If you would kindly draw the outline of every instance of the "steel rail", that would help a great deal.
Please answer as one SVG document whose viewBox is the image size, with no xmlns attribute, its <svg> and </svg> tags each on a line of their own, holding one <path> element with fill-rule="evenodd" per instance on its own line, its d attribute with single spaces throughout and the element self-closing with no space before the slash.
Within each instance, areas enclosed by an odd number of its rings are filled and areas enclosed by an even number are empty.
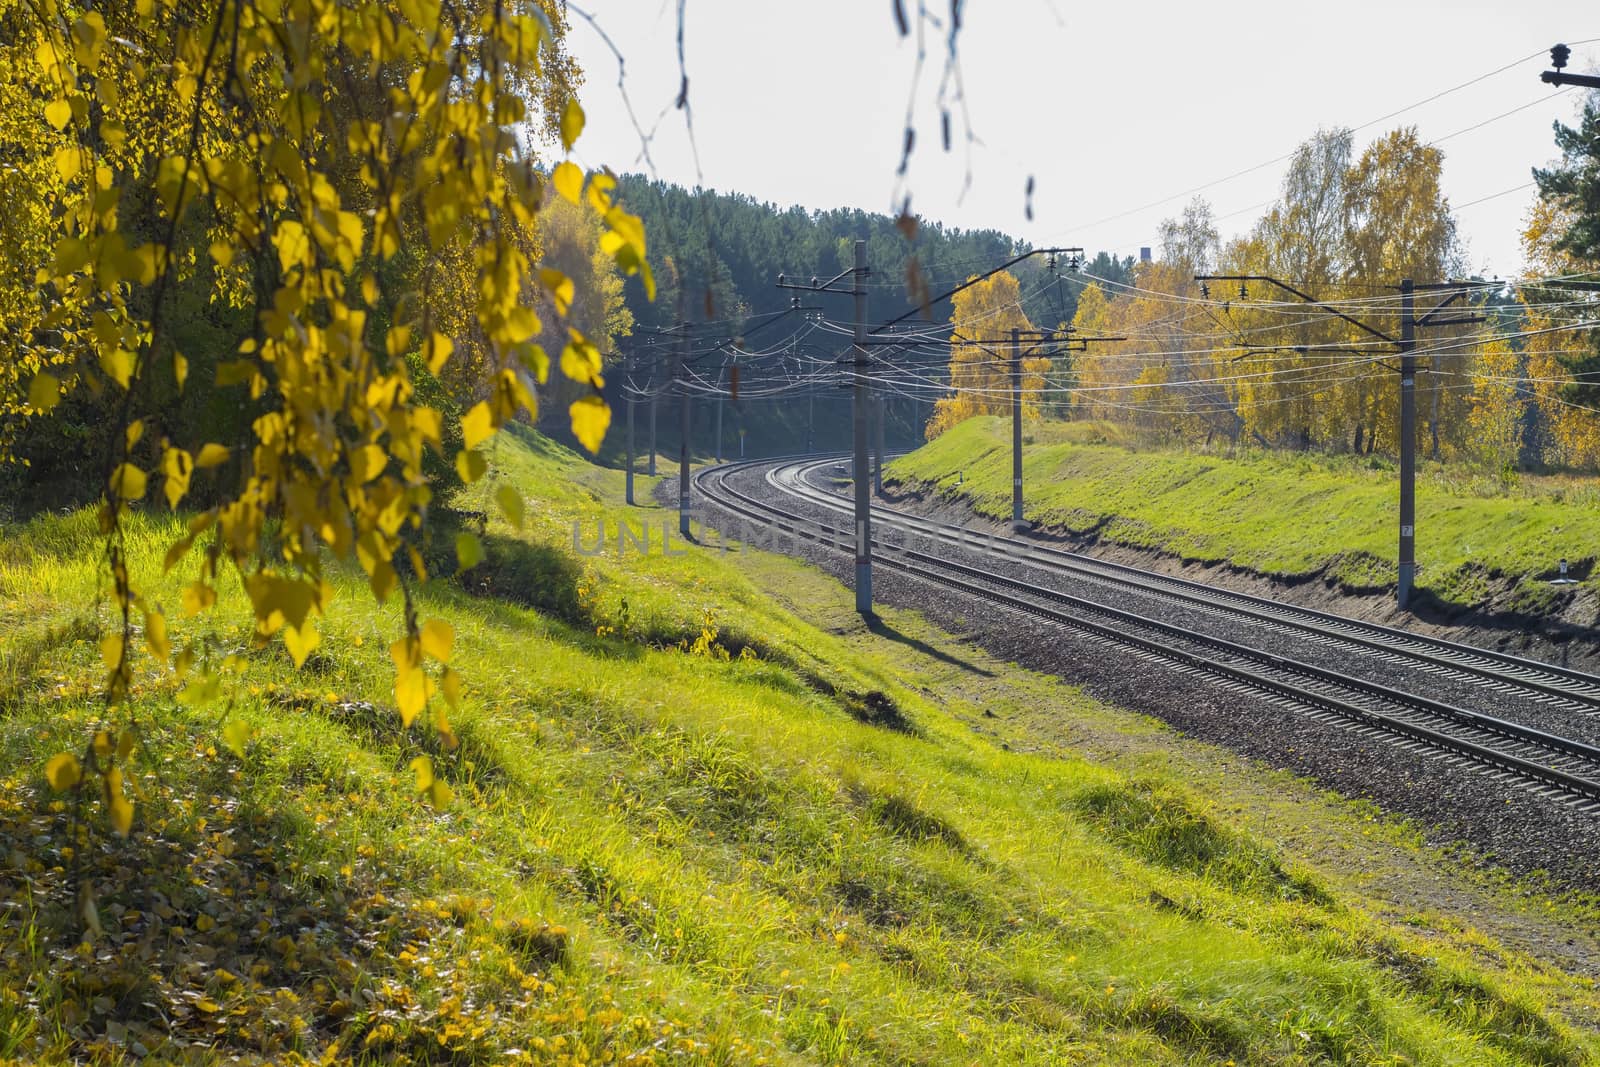
<svg viewBox="0 0 1600 1067">
<path fill-rule="evenodd" d="M 1099 637 L 1186 671 L 1204 673 L 1285 699 L 1305 710 L 1331 712 L 1347 722 L 1401 737 L 1538 783 L 1589 812 L 1600 811 L 1600 748 L 1340 675 L 1318 667 L 1202 635 L 1138 615 L 921 553 L 904 552 L 914 563 L 886 555 L 879 560 L 882 566 Z M 849 537 L 825 523 L 766 503 L 725 484 L 727 475 L 765 461 L 749 461 L 704 470 L 695 476 L 705 498 L 728 510 L 834 548 L 852 549 Z M 1310 679 L 1312 688 L 1173 645 L 1170 641 L 1128 633 L 1127 624 L 1153 631 L 1167 638 L 1208 646 L 1267 668 Z M 1407 709 L 1411 718 L 1356 703 L 1329 690 L 1341 689 Z M 1120 627 L 1064 613 L 1051 604 L 1068 605 L 1117 620 Z M 1521 751 L 1512 752 L 1485 740 L 1485 736 L 1513 741 Z M 1450 726 L 1474 731 L 1476 739 L 1449 732 Z M 1537 761 L 1540 753 L 1554 754 L 1554 764 Z M 1592 772 L 1575 774 L 1575 766 Z"/>
<path fill-rule="evenodd" d="M 1282 632 L 1305 634 L 1326 642 L 1344 644 L 1395 662 L 1413 660 L 1429 671 L 1453 673 L 1468 680 L 1484 678 L 1529 692 L 1537 699 L 1573 711 L 1600 715 L 1600 677 L 1565 667 L 1419 635 L 1379 624 L 1361 622 L 1318 610 L 1289 605 L 1237 591 L 1221 589 L 1000 534 L 981 534 L 975 539 L 966 528 L 877 505 L 885 523 L 979 552 L 997 544 L 1006 547 L 1003 557 L 1036 568 L 1065 573 L 1104 585 L 1136 588 L 1151 595 L 1181 601 L 1215 615 L 1248 618 Z M 837 511 L 839 506 L 831 494 L 804 481 L 806 474 L 832 461 L 814 461 L 772 468 L 767 477 L 776 487 Z M 800 473 L 786 484 L 780 476 L 786 470 Z"/>
</svg>

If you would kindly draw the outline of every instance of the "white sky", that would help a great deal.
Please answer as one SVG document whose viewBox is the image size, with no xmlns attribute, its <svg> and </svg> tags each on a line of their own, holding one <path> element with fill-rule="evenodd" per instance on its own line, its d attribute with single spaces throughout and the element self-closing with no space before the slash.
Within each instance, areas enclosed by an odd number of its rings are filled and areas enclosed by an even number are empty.
<svg viewBox="0 0 1600 1067">
<path fill-rule="evenodd" d="M 1550 44 L 1600 38 L 1600 7 L 1591 0 L 1351 0 L 1329 5 L 1241 0 L 1218 4 L 1153 0 L 968 0 L 959 46 L 973 130 L 972 188 L 960 198 L 965 164 L 958 114 L 953 153 L 941 152 L 935 91 L 942 67 L 942 38 L 929 27 L 929 57 L 918 96 L 918 139 L 908 177 L 914 211 L 952 226 L 998 228 L 1036 246 L 1073 244 L 1128 256 L 1155 242 L 1158 222 L 1181 211 L 1191 189 L 1287 154 L 1320 126 L 1358 126 L 1512 63 L 1512 68 L 1357 132 L 1357 149 L 1399 124 L 1413 124 L 1445 152 L 1444 185 L 1475 268 L 1504 276 L 1522 268 L 1518 236 L 1533 188 L 1466 205 L 1531 181 L 1530 168 L 1553 159 L 1552 119 L 1574 120 L 1582 90 L 1559 91 L 1538 81 Z M 687 0 L 685 51 L 704 186 L 786 204 L 888 211 L 898 206 L 896 171 L 916 48 L 896 33 L 891 0 Z M 651 148 L 658 177 L 692 187 L 698 181 L 681 114 L 670 109 L 678 91 L 677 0 L 581 0 L 626 57 L 627 84 L 640 120 L 648 130 L 667 109 Z M 588 76 L 581 98 L 590 123 L 573 154 L 584 165 L 647 172 L 618 91 L 616 59 L 590 26 L 574 13 L 569 44 Z M 1285 165 L 1279 162 L 1205 189 L 1225 238 L 1248 229 L 1277 191 Z M 1576 46 L 1569 70 L 1592 71 L 1600 57 L 1600 42 Z M 1035 176 L 1034 222 L 1024 219 L 1024 184 Z M 1457 136 L 1448 136 L 1529 103 L 1525 109 Z M 928 0 L 929 9 L 946 18 L 946 0 Z M 904 0 L 914 20 L 917 0 Z"/>
</svg>

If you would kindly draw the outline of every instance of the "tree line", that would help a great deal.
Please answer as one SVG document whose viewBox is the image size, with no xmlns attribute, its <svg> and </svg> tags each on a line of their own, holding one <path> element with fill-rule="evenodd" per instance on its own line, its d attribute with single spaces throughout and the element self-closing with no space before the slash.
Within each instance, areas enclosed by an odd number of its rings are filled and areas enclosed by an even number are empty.
<svg viewBox="0 0 1600 1067">
<path fill-rule="evenodd" d="M 1464 277 L 1466 256 L 1440 181 L 1444 154 L 1403 127 L 1357 152 L 1349 130 L 1320 131 L 1295 151 L 1277 199 L 1244 235 L 1223 241 L 1208 203 L 1198 198 L 1162 226 L 1156 260 L 1132 265 L 1127 277 L 1093 280 L 1077 295 L 1071 325 L 1083 335 L 1124 336 L 1127 341 L 1056 358 L 1051 368 L 1033 370 L 1040 400 L 1063 399 L 1068 417 L 1121 423 L 1148 437 L 1189 444 L 1248 443 L 1275 448 L 1387 454 L 1397 449 L 1399 391 L 1395 349 L 1373 335 L 1400 336 L 1400 280 L 1428 283 Z M 1596 230 L 1600 118 L 1591 99 L 1577 128 L 1556 127 L 1563 162 L 1537 175 L 1541 195 L 1530 211 L 1523 238 L 1530 278 L 1515 284 L 1469 279 L 1467 304 L 1455 307 L 1484 321 L 1419 332 L 1418 434 L 1424 454 L 1440 460 L 1467 460 L 1503 472 L 1536 465 L 1593 468 L 1600 464 L 1600 411 L 1595 410 L 1597 356 L 1593 298 L 1600 248 Z M 969 398 L 947 396 L 926 429 L 931 437 L 968 414 L 1009 409 L 999 382 Z M 1275 277 L 1318 304 L 1264 281 L 1199 283 L 1196 275 Z M 971 378 L 974 353 L 958 350 L 948 366 L 954 388 Z M 993 315 L 958 306 L 952 322 L 959 334 L 964 315 Z M 1040 320 L 1022 313 L 1013 324 L 1030 329 Z M 1418 315 L 1432 307 L 1424 291 L 1418 297 Z"/>
</svg>

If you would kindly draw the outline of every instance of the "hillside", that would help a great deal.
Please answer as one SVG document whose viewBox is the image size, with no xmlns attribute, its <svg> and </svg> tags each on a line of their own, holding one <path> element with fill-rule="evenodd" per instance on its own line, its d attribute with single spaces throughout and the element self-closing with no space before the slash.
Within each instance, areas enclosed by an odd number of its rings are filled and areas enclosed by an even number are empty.
<svg viewBox="0 0 1600 1067">
<path fill-rule="evenodd" d="M 1393 589 L 1398 479 L 1392 462 L 1382 459 L 1248 451 L 1236 455 L 1138 446 L 1115 428 L 1096 423 L 1035 423 L 1024 427 L 1024 511 L 1031 522 L 1094 544 L 1152 552 L 1171 559 L 1223 565 L 1296 586 L 1313 581 L 1341 595 L 1380 594 Z M 1600 540 L 1593 489 L 1584 478 L 1525 475 L 1513 486 L 1455 465 L 1420 464 L 1417 495 L 1418 611 L 1445 620 L 1480 612 L 1560 618 L 1582 626 L 1594 623 L 1594 547 Z M 1009 519 L 1011 512 L 1011 441 L 1009 420 L 977 417 L 885 467 L 899 490 L 957 503 L 988 517 Z M 1579 585 L 1549 586 L 1563 555 Z"/>
<path fill-rule="evenodd" d="M 899 612 L 874 633 L 855 621 L 845 589 L 806 566 L 760 553 L 661 550 L 662 511 L 620 508 L 620 479 L 533 435 L 506 433 L 494 448 L 494 471 L 530 498 L 530 530 L 489 521 L 489 558 L 462 577 L 419 587 L 419 611 L 452 622 L 466 693 L 453 755 L 423 723 L 403 732 L 388 697 L 398 604 L 375 620 L 363 605 L 359 574 L 340 574 L 322 645 L 297 673 L 279 648 L 250 648 L 241 593 L 229 591 L 214 613 L 174 623 L 175 638 L 202 638 L 232 678 L 215 701 L 149 672 L 136 678 L 135 823 L 126 841 L 107 834 L 92 802 L 89 838 L 74 840 L 74 808 L 44 785 L 42 763 L 100 721 L 96 532 L 87 512 L 0 528 L 1 894 L 0 1058 L 45 1061 L 91 1058 L 591 1063 L 1251 1063 L 1582 1064 L 1600 1050 L 1593 984 L 1496 942 L 1560 945 L 1585 904 L 1510 893 L 1460 877 L 1409 833 L 1291 781 L 1172 737 L 1053 680 L 1008 667 Z M 129 530 L 134 566 L 158 600 L 176 602 L 180 579 L 156 577 L 178 520 L 140 511 Z M 622 521 L 648 520 L 655 551 L 580 556 L 572 548 Z M 454 796 L 437 809 L 420 799 L 412 759 L 427 754 Z M 73 885 L 91 885 L 99 929 L 85 937 Z M 1589 970 L 1587 939 L 1563 958 Z"/>
</svg>

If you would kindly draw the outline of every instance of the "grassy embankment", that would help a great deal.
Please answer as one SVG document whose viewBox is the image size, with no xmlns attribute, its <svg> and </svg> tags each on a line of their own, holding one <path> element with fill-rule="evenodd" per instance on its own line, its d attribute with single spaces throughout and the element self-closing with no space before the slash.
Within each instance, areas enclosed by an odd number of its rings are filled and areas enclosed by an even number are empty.
<svg viewBox="0 0 1600 1067">
<path fill-rule="evenodd" d="M 72 842 L 72 809 L 43 785 L 41 764 L 97 723 L 96 535 L 89 515 L 43 518 L 0 534 L 0 1060 L 135 1055 L 480 1062 L 1251 1063 L 1581 1064 L 1599 1047 L 1593 985 L 1507 952 L 1457 923 L 1397 924 L 1241 831 L 1158 768 L 1133 777 L 1083 760 L 1012 752 L 970 729 L 986 709 L 1057 707 L 1063 715 L 1106 716 L 1070 687 L 978 660 L 984 707 L 940 692 L 951 663 L 917 644 L 947 640 L 911 616 L 888 615 L 899 635 L 817 628 L 761 592 L 772 587 L 813 616 L 849 619 L 848 593 L 816 571 L 762 554 L 572 557 L 568 516 L 618 515 L 619 479 L 531 437 L 498 445 L 496 471 L 530 494 L 537 517 L 527 534 L 490 522 L 491 556 L 462 583 L 436 582 L 418 595 L 422 615 L 449 619 L 468 686 L 457 754 L 444 754 L 426 727 L 402 733 L 387 698 L 397 605 L 374 617 L 357 576 L 341 575 L 320 648 L 298 673 L 279 648 L 249 649 L 242 596 L 228 592 L 213 614 L 175 623 L 176 640 L 205 639 L 231 666 L 226 701 L 190 708 L 150 669 L 137 674 L 136 825 L 127 841 L 108 836 L 92 802 L 89 837 Z M 152 512 L 131 521 L 133 560 L 155 598 L 175 605 L 179 579 L 155 577 L 176 521 Z M 428 752 L 456 795 L 442 813 L 417 800 L 409 760 Z M 86 941 L 72 902 L 74 877 L 94 886 L 102 932 Z M 242 717 L 256 731 L 241 759 L 221 742 L 221 723 Z"/>
<path fill-rule="evenodd" d="M 1024 450 L 1025 514 L 1034 522 L 1120 544 L 1207 562 L 1224 562 L 1266 575 L 1293 578 L 1325 574 L 1351 593 L 1393 586 L 1398 487 L 1395 466 L 1386 459 L 1247 452 L 1234 458 L 1174 449 L 1136 448 L 1099 423 L 1030 424 Z M 1478 606 L 1494 595 L 1502 609 L 1541 612 L 1557 607 L 1571 594 L 1545 584 L 1563 555 L 1587 584 L 1600 540 L 1600 492 L 1590 479 L 1527 476 L 1515 487 L 1456 466 L 1425 463 L 1419 467 L 1417 502 L 1419 589 L 1450 605 Z M 977 417 L 885 468 L 898 485 L 960 498 L 988 517 L 1009 518 L 1011 511 L 1010 421 Z"/>
</svg>

